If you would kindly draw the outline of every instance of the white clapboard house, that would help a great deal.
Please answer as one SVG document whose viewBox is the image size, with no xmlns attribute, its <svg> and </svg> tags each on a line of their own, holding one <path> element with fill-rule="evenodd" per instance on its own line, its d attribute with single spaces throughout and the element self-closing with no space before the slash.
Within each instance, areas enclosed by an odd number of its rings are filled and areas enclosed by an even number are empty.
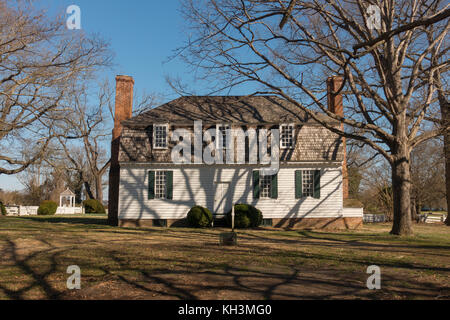
<svg viewBox="0 0 450 320">
<path fill-rule="evenodd" d="M 209 208 L 217 218 L 230 210 L 233 204 L 244 203 L 253 205 L 262 211 L 265 225 L 276 227 L 356 227 L 362 224 L 362 211 L 344 210 L 343 199 L 346 192 L 346 169 L 344 143 L 340 137 L 317 123 L 294 105 L 283 99 L 273 96 L 191 96 L 181 97 L 132 118 L 133 78 L 126 76 L 117 76 L 115 128 L 113 134 L 109 202 L 109 219 L 123 226 L 162 226 L 183 225 L 188 211 L 194 204 Z M 260 131 L 279 129 L 278 173 L 269 175 L 266 170 L 269 164 L 263 164 L 259 152 L 262 147 Z M 329 106 L 333 112 L 342 112 L 342 97 L 330 95 Z M 205 160 L 205 148 L 214 158 L 219 152 L 224 160 L 212 163 Z M 269 158 L 276 145 L 272 146 L 275 135 L 269 134 Z M 179 150 L 182 145 L 192 148 L 189 152 Z M 340 78 L 330 78 L 330 87 Z M 184 162 L 174 161 L 174 155 L 180 157 Z M 180 129 L 185 135 L 180 139 Z"/>
</svg>

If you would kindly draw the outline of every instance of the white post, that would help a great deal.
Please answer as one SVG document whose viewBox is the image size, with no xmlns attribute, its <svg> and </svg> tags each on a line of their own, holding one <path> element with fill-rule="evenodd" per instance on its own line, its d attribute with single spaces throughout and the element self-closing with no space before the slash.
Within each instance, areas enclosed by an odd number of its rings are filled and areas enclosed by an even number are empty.
<svg viewBox="0 0 450 320">
<path fill-rule="evenodd" d="M 60 207 L 62 207 L 62 196 L 60 196 Z"/>
<path fill-rule="evenodd" d="M 232 213 L 231 211 L 232 219 L 232 230 L 234 233 L 234 227 L 235 213 L 234 204 L 232 204 Z"/>
</svg>

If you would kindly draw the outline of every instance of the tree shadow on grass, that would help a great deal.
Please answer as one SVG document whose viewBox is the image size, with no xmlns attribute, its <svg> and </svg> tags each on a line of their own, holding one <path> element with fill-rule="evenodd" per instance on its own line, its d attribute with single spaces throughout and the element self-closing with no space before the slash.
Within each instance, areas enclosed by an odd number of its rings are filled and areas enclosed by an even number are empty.
<svg viewBox="0 0 450 320">
<path fill-rule="evenodd" d="M 233 297 L 237 299 L 338 299 L 346 298 L 381 299 L 403 298 L 410 299 L 420 297 L 428 299 L 448 297 L 449 289 L 438 282 L 430 282 L 426 280 L 395 272 L 383 272 L 381 291 L 371 291 L 366 288 L 365 282 L 368 276 L 365 271 L 368 262 L 356 259 L 345 259 L 332 255 L 296 252 L 299 258 L 341 263 L 349 262 L 360 265 L 357 272 L 340 269 L 329 264 L 319 268 L 305 265 L 295 262 L 287 264 L 280 268 L 245 265 L 224 260 L 217 261 L 205 259 L 205 250 L 211 250 L 199 245 L 191 240 L 191 245 L 167 243 L 167 255 L 153 255 L 151 261 L 142 264 L 143 257 L 129 256 L 124 248 L 107 248 L 96 254 L 107 258 L 93 263 L 88 256 L 80 259 L 77 264 L 101 270 L 105 275 L 93 282 L 82 277 L 84 291 L 75 292 L 59 291 L 49 280 L 51 276 L 57 274 L 56 266 L 64 254 L 62 249 L 51 246 L 47 249 L 25 255 L 19 253 L 15 242 L 6 240 L 6 253 L 22 274 L 30 276 L 31 282 L 18 290 L 0 283 L 0 290 L 10 299 L 25 299 L 31 289 L 39 288 L 44 295 L 44 299 L 78 299 L 83 298 L 102 299 L 106 297 L 117 299 L 136 296 L 141 298 L 196 299 L 225 299 Z M 294 252 L 277 248 L 258 248 L 253 245 L 240 245 L 232 252 L 226 250 L 220 254 L 232 254 L 238 263 L 240 254 L 250 255 L 249 248 L 266 258 L 280 254 L 292 256 Z M 47 266 L 37 266 L 34 260 L 40 254 L 45 254 L 49 262 Z M 108 283 L 112 279 L 119 285 L 113 294 Z M 379 264 L 383 267 L 400 267 L 396 264 L 391 265 L 380 260 Z M 417 267 L 412 265 L 401 265 L 402 268 L 411 269 Z M 182 256 L 182 252 L 192 252 L 188 257 Z M 441 272 L 448 272 L 448 269 L 442 268 Z"/>
<path fill-rule="evenodd" d="M 19 288 L 0 282 L 0 292 L 12 299 L 23 299 L 28 298 L 31 290 L 40 289 L 45 299 L 84 298 L 129 298 L 137 295 L 142 298 L 195 299 L 309 299 L 340 299 L 345 298 L 382 299 L 403 298 L 410 299 L 419 297 L 428 299 L 449 298 L 449 287 L 445 283 L 427 280 L 413 271 L 436 273 L 446 277 L 450 270 L 445 264 L 439 267 L 418 263 L 412 263 L 386 259 L 381 256 L 366 257 L 344 256 L 332 251 L 306 252 L 295 250 L 295 245 L 302 245 L 302 240 L 309 239 L 308 245 L 325 248 L 329 246 L 346 246 L 351 250 L 356 249 L 385 251 L 389 249 L 387 244 L 364 243 L 363 239 L 353 240 L 331 239 L 333 234 L 309 232 L 297 239 L 273 239 L 270 233 L 255 233 L 243 231 L 240 236 L 246 241 L 231 249 L 218 246 L 218 234 L 209 230 L 174 230 L 153 228 L 145 231 L 122 230 L 133 235 L 130 246 L 114 246 L 112 240 L 103 241 L 101 237 L 89 238 L 90 248 L 103 246 L 89 256 L 66 256 L 65 249 L 53 246 L 51 241 L 41 240 L 47 249 L 28 254 L 21 252 L 20 242 L 7 239 L 1 253 L 4 258 L 9 259 L 19 271 L 18 275 L 28 277 L 27 284 Z M 72 259 L 77 258 L 76 264 L 92 269 L 101 270 L 104 275 L 82 278 L 82 289 L 79 293 L 58 289 L 51 280 L 61 274 L 64 282 L 67 276 L 57 265 Z M 382 291 L 369 291 L 366 287 L 366 269 L 369 264 L 379 265 L 382 269 Z M 27 217 L 39 222 L 69 223 L 84 226 L 92 225 L 97 219 L 90 217 L 51 217 L 44 219 L 36 217 Z M 165 238 L 158 240 L 157 246 L 159 251 L 150 255 L 140 255 L 140 251 L 151 250 L 156 244 L 138 235 L 149 235 L 161 230 Z M 112 279 L 119 285 L 114 294 L 107 284 Z M 259 259 L 246 265 L 238 262 L 253 256 Z M 102 233 L 116 233 L 122 229 L 96 230 Z M 396 252 L 402 252 L 403 244 L 390 248 Z M 37 265 L 37 261 L 46 259 L 45 266 Z M 275 246 L 283 241 L 287 248 Z M 135 245 L 140 249 L 135 251 L 128 250 Z M 349 271 L 339 265 L 352 266 Z M 105 219 L 100 219 L 101 225 L 107 225 Z M 125 241 L 114 237 L 114 241 Z M 83 244 L 81 240 L 73 243 Z"/>
<path fill-rule="evenodd" d="M 56 260 L 63 251 L 55 251 L 55 247 L 51 247 L 49 250 L 37 251 L 22 258 L 18 253 L 18 249 L 15 243 L 8 239 L 6 240 L 7 246 L 5 250 L 4 255 L 8 254 L 11 258 L 15 266 L 21 271 L 21 275 L 29 276 L 31 279 L 30 283 L 19 289 L 14 290 L 4 285 L 0 284 L 0 290 L 9 298 L 15 300 L 21 300 L 26 299 L 26 294 L 33 289 L 39 289 L 44 293 L 45 299 L 57 299 L 61 295 L 59 291 L 55 289 L 47 279 L 56 272 L 57 264 Z M 42 270 L 42 267 L 37 268 L 33 266 L 32 260 L 42 253 L 51 253 L 49 257 L 50 266 L 46 268 L 48 270 Z"/>
<path fill-rule="evenodd" d="M 114 270 L 114 277 L 122 290 L 133 291 L 142 298 L 148 297 L 191 300 L 204 299 L 257 299 L 352 299 L 356 297 L 366 299 L 389 299 L 395 298 L 410 299 L 420 297 L 428 299 L 445 298 L 449 293 L 448 288 L 441 288 L 438 283 L 424 281 L 418 282 L 403 275 L 391 274 L 383 274 L 383 290 L 375 291 L 368 290 L 366 286 L 366 280 L 368 276 L 362 268 L 360 273 L 349 272 L 324 268 L 319 269 L 315 268 L 291 265 L 281 272 L 273 269 L 264 270 L 244 267 L 221 262 L 217 263 L 211 262 L 206 264 L 201 260 L 192 261 L 196 266 L 188 269 L 166 268 L 155 268 L 150 271 L 145 268 L 132 266 L 118 256 L 119 252 L 110 252 L 110 257 L 118 264 L 122 274 L 118 274 Z M 156 259 L 167 265 L 181 265 L 187 262 L 176 258 L 167 258 L 161 257 Z M 104 273 L 112 275 L 111 270 L 103 268 Z M 130 272 L 139 275 L 129 276 Z"/>
</svg>

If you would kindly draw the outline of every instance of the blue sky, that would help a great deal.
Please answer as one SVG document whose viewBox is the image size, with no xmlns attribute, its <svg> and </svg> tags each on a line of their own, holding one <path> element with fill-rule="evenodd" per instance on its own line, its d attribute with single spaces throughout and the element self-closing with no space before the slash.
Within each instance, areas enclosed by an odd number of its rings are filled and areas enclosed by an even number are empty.
<svg viewBox="0 0 450 320">
<path fill-rule="evenodd" d="M 111 48 L 115 54 L 114 62 L 116 66 L 111 70 L 106 71 L 100 76 L 113 82 L 116 74 L 131 75 L 135 80 L 135 92 L 160 93 L 167 100 L 176 96 L 165 81 L 165 76 L 180 77 L 185 81 L 189 79 L 188 67 L 180 61 L 167 62 L 169 57 L 173 54 L 173 50 L 182 45 L 185 39 L 185 34 L 180 30 L 183 30 L 183 20 L 179 11 L 180 5 L 179 0 L 152 1 L 134 0 L 73 0 L 69 1 L 63 0 L 38 0 L 35 5 L 48 9 L 50 14 L 65 13 L 67 6 L 74 4 L 81 8 L 81 28 L 88 33 L 97 33 L 110 42 Z M 8 176 L 2 175 L 0 179 L 0 188 L 8 190 L 22 189 L 23 187 L 14 176 Z"/>
</svg>

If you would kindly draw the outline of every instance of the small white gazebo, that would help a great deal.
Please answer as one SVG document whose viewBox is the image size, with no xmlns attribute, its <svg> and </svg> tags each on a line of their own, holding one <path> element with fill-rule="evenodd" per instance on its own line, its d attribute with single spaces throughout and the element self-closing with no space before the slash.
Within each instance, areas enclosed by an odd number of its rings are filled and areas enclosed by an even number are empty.
<svg viewBox="0 0 450 320">
<path fill-rule="evenodd" d="M 72 208 L 75 207 L 75 195 L 71 190 L 67 188 L 65 191 L 60 194 L 60 207 L 68 207 Z"/>
</svg>

